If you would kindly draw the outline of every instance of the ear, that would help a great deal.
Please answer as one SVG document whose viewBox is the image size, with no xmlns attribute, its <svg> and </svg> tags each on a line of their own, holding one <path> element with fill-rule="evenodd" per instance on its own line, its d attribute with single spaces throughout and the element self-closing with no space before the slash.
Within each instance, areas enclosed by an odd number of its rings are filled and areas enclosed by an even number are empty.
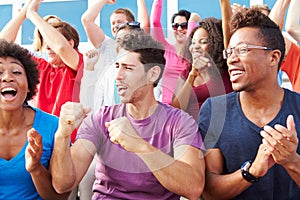
<svg viewBox="0 0 300 200">
<path fill-rule="evenodd" d="M 75 40 L 71 39 L 68 41 L 70 45 L 74 48 L 74 41 Z"/>
<path fill-rule="evenodd" d="M 153 83 L 159 78 L 161 72 L 161 68 L 160 67 L 156 65 L 157 66 L 155 66 L 150 69 L 149 70 L 147 73 L 148 80 Z"/>
<path fill-rule="evenodd" d="M 272 50 L 270 60 L 270 66 L 274 67 L 273 66 L 277 68 L 275 69 L 277 69 L 279 61 L 280 61 L 281 54 L 280 50 L 276 49 L 274 50 Z"/>
</svg>

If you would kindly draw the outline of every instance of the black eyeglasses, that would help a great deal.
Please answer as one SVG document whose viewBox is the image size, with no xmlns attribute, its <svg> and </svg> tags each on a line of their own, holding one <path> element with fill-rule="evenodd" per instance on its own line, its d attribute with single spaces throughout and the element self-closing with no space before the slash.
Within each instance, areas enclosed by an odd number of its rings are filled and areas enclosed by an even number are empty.
<svg viewBox="0 0 300 200">
<path fill-rule="evenodd" d="M 128 22 L 120 24 L 119 24 L 117 29 L 118 31 L 126 27 L 128 27 L 136 29 L 141 29 L 140 24 L 139 22 L 135 21 L 131 22 Z"/>
<path fill-rule="evenodd" d="M 223 57 L 224 59 L 228 59 L 233 53 L 233 52 L 238 56 L 242 56 L 246 54 L 249 50 L 250 49 L 268 50 L 274 50 L 271 48 L 262 46 L 252 45 L 244 44 L 240 44 L 235 47 L 228 48 L 223 50 Z"/>
<path fill-rule="evenodd" d="M 178 29 L 180 26 L 182 30 L 186 30 L 188 27 L 188 23 L 186 22 L 184 22 L 180 24 L 178 23 L 172 23 L 172 26 L 173 30 L 178 30 Z"/>
</svg>

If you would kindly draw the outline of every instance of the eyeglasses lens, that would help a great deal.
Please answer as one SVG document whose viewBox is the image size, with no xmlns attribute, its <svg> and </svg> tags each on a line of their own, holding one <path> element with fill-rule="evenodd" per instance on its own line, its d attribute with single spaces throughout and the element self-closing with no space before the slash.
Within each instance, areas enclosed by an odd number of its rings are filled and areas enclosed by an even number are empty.
<svg viewBox="0 0 300 200">
<path fill-rule="evenodd" d="M 186 30 L 188 27 L 188 23 L 186 22 L 184 22 L 180 24 L 176 23 L 174 23 L 173 22 L 172 27 L 174 30 L 178 30 L 179 27 L 181 27 L 181 29 Z"/>
</svg>

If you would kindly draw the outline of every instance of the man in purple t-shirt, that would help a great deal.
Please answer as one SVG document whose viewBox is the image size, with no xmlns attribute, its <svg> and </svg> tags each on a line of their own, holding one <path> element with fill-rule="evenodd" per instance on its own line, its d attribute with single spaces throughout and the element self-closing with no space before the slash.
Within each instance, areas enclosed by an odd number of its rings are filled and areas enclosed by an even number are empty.
<svg viewBox="0 0 300 200">
<path fill-rule="evenodd" d="M 54 151 L 51 164 L 52 182 L 55 189 L 59 192 L 69 191 L 76 186 L 84 175 L 96 153 L 97 163 L 95 174 L 96 178 L 93 188 L 94 194 L 92 199 L 178 199 L 183 196 L 189 199 L 197 199 L 202 193 L 204 185 L 204 177 L 205 165 L 202 152 L 204 148 L 196 123 L 193 118 L 183 111 L 156 101 L 152 90 L 157 84 L 162 74 L 165 62 L 163 46 L 158 42 L 154 41 L 150 36 L 142 32 L 135 32 L 124 36 L 118 43 L 119 47 L 118 51 L 116 83 L 122 104 L 111 106 L 101 107 L 99 111 L 90 115 L 82 121 L 89 109 L 84 108 L 78 103 L 66 103 L 62 108 L 59 126 L 56 136 Z M 70 133 L 81 123 L 75 143 L 70 148 Z"/>
</svg>

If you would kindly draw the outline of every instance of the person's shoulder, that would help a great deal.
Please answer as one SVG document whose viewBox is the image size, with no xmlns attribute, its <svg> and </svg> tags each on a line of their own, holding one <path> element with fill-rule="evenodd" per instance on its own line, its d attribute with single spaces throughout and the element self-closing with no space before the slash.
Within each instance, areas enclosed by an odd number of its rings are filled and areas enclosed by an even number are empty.
<svg viewBox="0 0 300 200">
<path fill-rule="evenodd" d="M 212 97 L 207 98 L 207 100 L 205 102 L 215 103 L 226 104 L 235 100 L 238 94 L 237 92 L 231 92 L 226 94 L 225 94 Z"/>
<path fill-rule="evenodd" d="M 35 107 L 31 107 L 36 113 L 36 117 L 43 120 L 48 120 L 56 122 L 58 121 L 58 117 L 52 114 L 46 112 L 40 109 Z"/>
<path fill-rule="evenodd" d="M 99 48 L 99 49 L 104 48 L 107 46 L 113 46 L 114 48 L 115 42 L 116 44 L 115 40 L 106 35 L 105 36 L 105 37 L 102 43 Z"/>
<path fill-rule="evenodd" d="M 300 43 L 298 44 L 292 42 L 291 47 L 293 47 L 295 50 L 300 51 Z"/>
<path fill-rule="evenodd" d="M 50 63 L 43 57 L 32 56 L 32 59 L 36 61 L 37 62 L 39 63 L 37 64 L 45 64 L 43 65 L 48 64 Z"/>
<path fill-rule="evenodd" d="M 172 117 L 178 117 L 180 116 L 181 118 L 184 117 L 192 118 L 188 113 L 181 109 L 173 107 L 173 106 L 159 101 L 158 103 L 160 107 L 160 109 L 163 109 L 167 114 L 167 116 Z"/>
<path fill-rule="evenodd" d="M 294 98 L 298 100 L 299 99 L 300 100 L 300 93 L 296 92 L 286 88 L 284 88 L 285 93 L 285 97 L 286 95 L 290 100 L 290 98 Z M 299 102 L 300 105 L 300 101 Z"/>
<path fill-rule="evenodd" d="M 43 141 L 43 142 L 47 142 L 52 141 L 53 138 L 56 131 L 58 127 L 59 119 L 57 116 L 53 115 L 41 110 L 41 109 L 34 107 L 29 107 L 35 111 L 35 115 L 34 119 L 33 128 L 37 130 L 40 135 L 44 138 Z"/>
<path fill-rule="evenodd" d="M 230 92 L 230 93 L 222 95 L 211 97 L 207 98 L 202 105 L 200 109 L 200 113 L 206 115 L 207 113 L 216 112 L 226 112 L 232 110 L 227 108 L 231 108 L 236 107 L 238 96 L 238 92 Z"/>
</svg>

